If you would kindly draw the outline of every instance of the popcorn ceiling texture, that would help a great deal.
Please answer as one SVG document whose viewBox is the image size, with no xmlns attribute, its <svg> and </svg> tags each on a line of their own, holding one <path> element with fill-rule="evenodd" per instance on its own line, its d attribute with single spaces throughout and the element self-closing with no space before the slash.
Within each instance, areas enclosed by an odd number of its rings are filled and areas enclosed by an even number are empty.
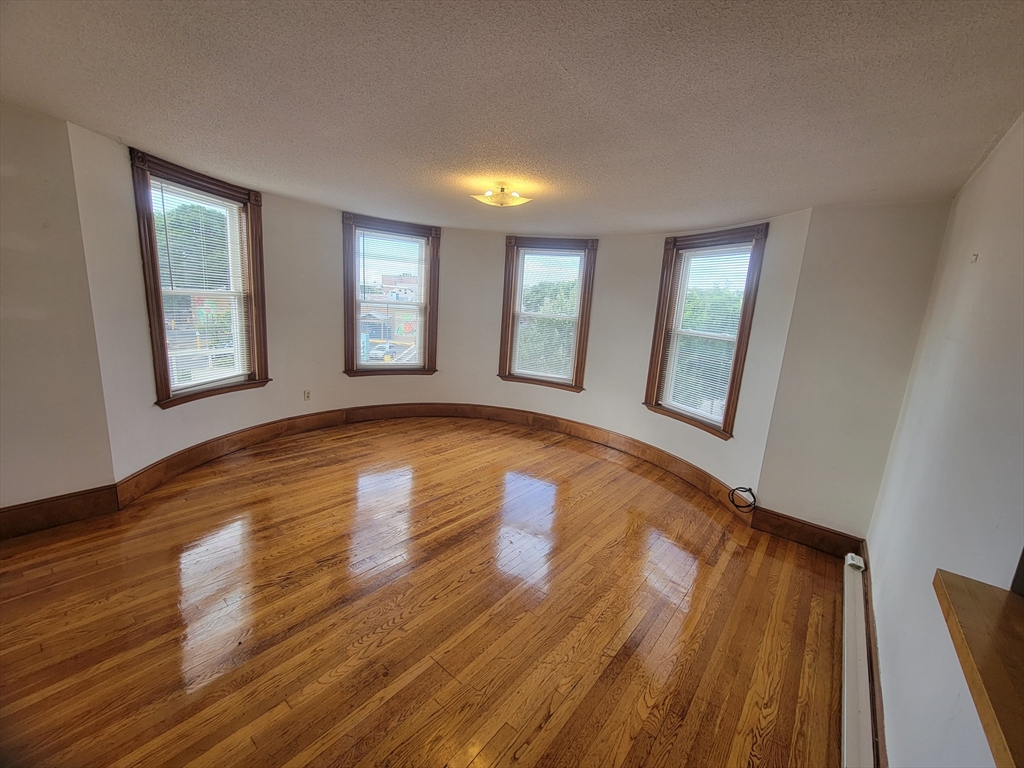
<svg viewBox="0 0 1024 768">
<path fill-rule="evenodd" d="M 438 225 L 525 233 L 596 235 L 624 232 L 668 232 L 733 224 L 827 203 L 951 198 L 1024 108 L 1024 4 L 1017 0 L 808 2 L 513 2 L 164 2 L 3 2 L 0 20 L 0 99 L 59 117 L 195 169 L 255 188 L 359 212 Z M 467 197 L 503 180 L 536 201 L 515 209 L 490 209 Z"/>
</svg>

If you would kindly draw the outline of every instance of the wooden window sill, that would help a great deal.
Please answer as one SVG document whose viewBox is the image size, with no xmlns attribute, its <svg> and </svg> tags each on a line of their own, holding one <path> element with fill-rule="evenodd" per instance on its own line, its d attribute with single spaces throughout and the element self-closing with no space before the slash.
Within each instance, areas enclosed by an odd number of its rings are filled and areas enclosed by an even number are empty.
<svg viewBox="0 0 1024 768">
<path fill-rule="evenodd" d="M 933 585 L 997 766 L 1024 768 L 1024 598 L 1009 591 L 940 569 L 936 571 Z"/>
<path fill-rule="evenodd" d="M 584 391 L 584 388 L 568 382 L 560 382 L 511 374 L 498 374 L 499 378 L 505 381 L 540 385 L 577 393 Z"/>
<path fill-rule="evenodd" d="M 269 378 L 264 379 L 241 381 L 222 386 L 211 387 L 206 389 L 200 389 L 176 395 L 164 400 L 157 400 L 155 404 L 165 410 L 175 406 L 205 398 L 237 391 L 264 387 L 273 380 Z"/>
<path fill-rule="evenodd" d="M 643 404 L 651 411 L 683 422 L 700 429 L 724 440 L 728 440 L 732 438 L 732 434 L 714 425 L 709 424 L 698 419 L 670 409 L 656 403 L 644 402 Z"/>
<path fill-rule="evenodd" d="M 369 368 L 357 369 L 348 369 L 344 370 L 345 374 L 351 377 L 391 375 L 432 375 L 437 372 L 437 368 L 382 368 L 378 369 Z"/>
</svg>

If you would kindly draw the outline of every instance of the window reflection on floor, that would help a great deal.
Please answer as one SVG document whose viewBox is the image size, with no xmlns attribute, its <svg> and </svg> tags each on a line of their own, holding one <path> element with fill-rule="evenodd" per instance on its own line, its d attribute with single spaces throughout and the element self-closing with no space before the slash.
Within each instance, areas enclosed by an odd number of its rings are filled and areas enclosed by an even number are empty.
<svg viewBox="0 0 1024 768">
<path fill-rule="evenodd" d="M 412 497 L 413 471 L 411 467 L 402 467 L 390 471 L 364 474 L 360 475 L 357 482 L 357 502 L 349 553 L 350 570 L 354 573 L 361 573 L 398 556 L 405 556 L 408 544 L 409 517 Z"/>
<path fill-rule="evenodd" d="M 210 682 L 234 666 L 233 660 L 249 631 L 251 618 L 250 594 L 252 585 L 249 540 L 249 522 L 247 518 L 238 518 L 207 535 L 183 551 L 179 557 L 180 591 L 179 611 L 185 628 L 181 646 L 182 653 L 181 668 L 185 690 L 193 691 Z"/>
<path fill-rule="evenodd" d="M 682 610 L 686 612 L 698 570 L 698 557 L 680 547 L 658 530 L 650 530 L 647 535 L 645 572 L 647 583 L 666 599 L 673 603 L 680 601 Z"/>
<path fill-rule="evenodd" d="M 688 635 L 689 612 L 699 568 L 699 558 L 677 544 L 657 529 L 647 531 L 644 543 L 645 554 L 642 573 L 649 588 L 662 600 L 675 607 L 670 612 L 667 623 L 658 638 L 657 643 L 661 649 L 660 653 L 643 656 L 643 662 L 650 675 L 652 689 L 657 690 L 668 684 L 673 667 L 671 663 L 664 663 L 665 658 L 673 658 L 680 650 Z"/>
<path fill-rule="evenodd" d="M 555 485 L 517 472 L 508 472 L 505 476 L 504 496 L 501 514 L 502 523 L 499 534 L 497 566 L 506 575 L 522 578 L 543 589 L 547 585 L 549 558 L 552 546 L 551 530 L 554 514 L 556 491 Z"/>
</svg>

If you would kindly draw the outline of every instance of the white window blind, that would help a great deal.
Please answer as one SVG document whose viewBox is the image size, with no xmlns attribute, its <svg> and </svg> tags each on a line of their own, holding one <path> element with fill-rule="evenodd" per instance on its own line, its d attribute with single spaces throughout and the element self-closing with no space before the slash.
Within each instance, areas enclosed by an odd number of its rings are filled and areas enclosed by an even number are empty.
<svg viewBox="0 0 1024 768">
<path fill-rule="evenodd" d="M 152 177 L 151 188 L 171 393 L 248 377 L 251 371 L 250 310 L 246 217 L 244 205 L 161 179 Z"/>
<path fill-rule="evenodd" d="M 420 367 L 424 366 L 424 347 L 427 317 L 426 291 L 427 279 L 427 238 L 356 228 L 357 289 L 356 296 L 358 324 L 357 368 Z"/>
<path fill-rule="evenodd" d="M 514 314 L 511 370 L 513 374 L 562 382 L 572 382 L 575 364 L 580 305 L 581 283 L 585 252 L 521 248 L 519 252 L 517 282 Z"/>
<path fill-rule="evenodd" d="M 716 426 L 722 426 L 735 354 L 752 244 L 743 244 L 682 251 L 677 255 L 677 278 L 673 285 L 671 304 L 671 325 L 668 330 L 659 401 L 664 406 L 691 415 Z"/>
</svg>

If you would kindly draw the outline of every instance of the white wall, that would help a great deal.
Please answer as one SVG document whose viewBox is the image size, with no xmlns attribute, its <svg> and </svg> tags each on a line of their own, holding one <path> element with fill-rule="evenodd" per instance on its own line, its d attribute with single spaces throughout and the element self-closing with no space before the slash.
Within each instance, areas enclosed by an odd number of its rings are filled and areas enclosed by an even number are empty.
<svg viewBox="0 0 1024 768">
<path fill-rule="evenodd" d="M 636 437 L 679 455 L 732 485 L 757 483 L 810 217 L 809 209 L 771 220 L 734 440 L 723 441 L 702 431 L 650 412 L 642 406 L 662 255 L 663 235 L 603 237 L 598 254 L 585 390 L 579 394 L 533 385 L 504 382 L 496 377 L 503 282 L 504 233 L 445 229 L 442 233 L 438 373 L 430 377 L 348 378 L 342 372 L 341 213 L 273 195 L 263 195 L 264 237 L 271 384 L 264 388 L 195 401 L 165 411 L 156 407 L 130 171 L 126 147 L 74 125 L 69 128 L 98 343 L 115 475 L 118 480 L 171 453 L 220 434 L 299 413 L 365 404 L 425 401 L 471 402 L 528 409 L 583 421 Z M 312 389 L 312 401 L 302 402 L 302 389 Z"/>
<path fill-rule="evenodd" d="M 100 359 L 114 473 L 117 481 L 178 450 L 226 433 L 287 416 L 348 405 L 343 388 L 341 349 L 342 335 L 340 250 L 341 220 L 338 211 L 271 195 L 263 195 L 263 215 L 269 360 L 272 382 L 267 387 L 203 399 L 162 411 L 157 405 L 128 148 L 73 124 L 69 130 Z M 315 397 L 309 403 L 302 400 L 302 389 L 311 389 Z"/>
<path fill-rule="evenodd" d="M 0 113 L 0 375 L 0 507 L 109 484 L 113 478 L 100 375 L 66 122 L 3 104 Z"/>
<path fill-rule="evenodd" d="M 814 207 L 759 485 L 759 503 L 768 508 L 862 537 L 866 536 L 903 398 L 948 215 L 950 202 Z"/>
<path fill-rule="evenodd" d="M 683 457 L 732 485 L 756 483 L 765 506 L 857 534 L 866 532 L 873 507 L 870 541 L 890 756 L 893 765 L 976 765 L 992 762 L 929 582 L 936 566 L 1007 586 L 1024 542 L 1024 230 L 1024 134 L 1020 120 L 957 198 L 930 301 L 931 276 L 948 203 L 817 208 L 772 219 L 734 438 L 726 442 L 642 407 L 663 235 L 605 237 L 599 249 L 585 393 L 579 394 L 499 380 L 496 375 L 505 233 L 443 230 L 438 373 L 431 377 L 348 378 L 342 372 L 341 219 L 335 210 L 264 194 L 264 226 L 271 385 L 164 410 L 157 409 L 127 148 L 72 124 L 5 106 L 1 114 L 0 371 L 2 506 L 109 483 L 189 445 L 251 425 L 300 413 L 364 404 L 409 401 L 475 402 L 530 409 L 588 422 L 636 437 Z M 906 386 L 916 343 L 914 373 Z"/>
<path fill-rule="evenodd" d="M 503 281 L 503 233 L 445 229 L 442 236 L 438 373 L 430 377 L 349 378 L 342 373 L 343 327 L 340 212 L 266 193 L 263 207 L 271 384 L 266 387 L 197 401 L 163 411 L 156 406 L 130 169 L 126 146 L 70 124 L 68 131 L 105 407 L 93 410 L 107 423 L 113 478 L 119 480 L 174 452 L 216 436 L 256 424 L 301 413 L 366 404 L 425 401 L 469 402 L 522 408 L 582 421 L 635 437 L 688 460 L 729 485 L 752 485 L 767 506 L 857 534 L 865 534 L 905 385 L 947 205 L 942 203 L 824 208 L 772 218 L 733 439 L 725 441 L 698 429 L 653 413 L 642 407 L 664 234 L 603 237 L 598 254 L 585 391 L 578 394 L 528 384 L 503 382 L 496 376 Z M 302 401 L 302 389 L 312 389 L 312 401 Z"/>
<path fill-rule="evenodd" d="M 664 235 L 602 237 L 598 251 L 584 392 L 578 394 L 530 384 L 504 382 L 496 376 L 504 273 L 504 233 L 443 229 L 439 331 L 438 375 L 430 377 L 390 377 L 385 381 L 367 378 L 348 380 L 346 388 L 356 403 L 430 400 L 492 404 L 550 413 L 627 434 L 685 458 L 730 485 L 755 484 L 760 468 L 810 214 L 809 210 L 771 219 L 744 379 L 733 438 L 727 442 L 698 429 L 650 412 L 643 404 L 664 241 Z"/>
<path fill-rule="evenodd" d="M 892 766 L 981 766 L 994 764 L 931 584 L 936 567 L 1008 588 L 1024 542 L 1024 179 L 1024 117 L 1016 123 L 956 199 L 911 378 L 869 535 L 888 748 Z"/>
</svg>

